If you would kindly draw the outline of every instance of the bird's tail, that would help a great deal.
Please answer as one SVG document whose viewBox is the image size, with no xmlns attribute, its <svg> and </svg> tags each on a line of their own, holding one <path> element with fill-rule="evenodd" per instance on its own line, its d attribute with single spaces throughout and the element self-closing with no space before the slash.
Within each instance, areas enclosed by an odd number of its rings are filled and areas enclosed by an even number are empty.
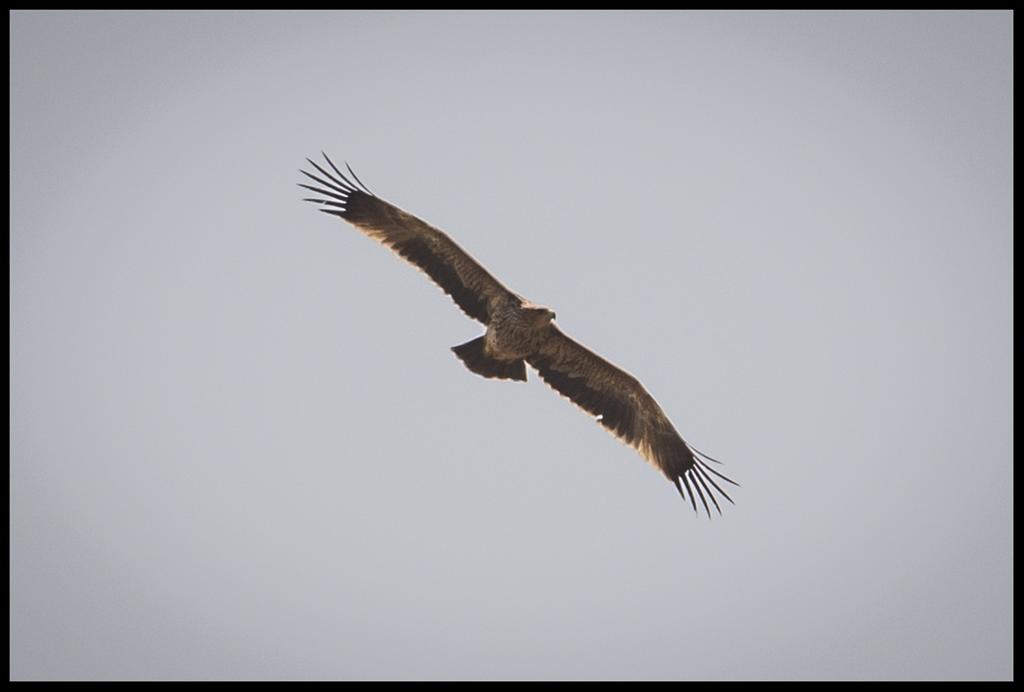
<svg viewBox="0 0 1024 692">
<path fill-rule="evenodd" d="M 484 377 L 525 381 L 527 380 L 524 360 L 520 359 L 511 361 L 497 359 L 490 356 L 485 352 L 484 343 L 485 337 L 481 336 L 463 344 L 452 347 L 453 351 L 469 370 Z"/>
</svg>

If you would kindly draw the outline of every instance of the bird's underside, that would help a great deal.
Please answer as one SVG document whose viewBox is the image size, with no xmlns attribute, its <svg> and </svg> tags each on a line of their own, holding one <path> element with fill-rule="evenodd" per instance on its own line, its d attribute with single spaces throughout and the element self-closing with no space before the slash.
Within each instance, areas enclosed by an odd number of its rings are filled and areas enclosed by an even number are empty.
<svg viewBox="0 0 1024 692">
<path fill-rule="evenodd" d="M 684 499 L 688 498 L 696 512 L 698 498 L 710 517 L 709 501 L 721 513 L 716 493 L 733 502 L 716 480 L 737 485 L 707 463 L 720 463 L 697 450 L 683 440 L 657 402 L 635 378 L 563 334 L 554 323 L 554 311 L 529 302 L 505 287 L 443 232 L 372 194 L 348 167 L 350 178 L 342 173 L 324 153 L 328 170 L 307 158 L 317 174 L 300 171 L 315 184 L 298 183 L 318 196 L 305 199 L 320 205 L 321 211 L 344 219 L 425 272 L 470 317 L 487 326 L 484 335 L 451 349 L 469 370 L 484 377 L 526 381 L 526 364 L 535 369 L 543 381 L 589 414 L 623 442 L 634 448 L 643 458 L 661 471 L 675 486 Z"/>
</svg>

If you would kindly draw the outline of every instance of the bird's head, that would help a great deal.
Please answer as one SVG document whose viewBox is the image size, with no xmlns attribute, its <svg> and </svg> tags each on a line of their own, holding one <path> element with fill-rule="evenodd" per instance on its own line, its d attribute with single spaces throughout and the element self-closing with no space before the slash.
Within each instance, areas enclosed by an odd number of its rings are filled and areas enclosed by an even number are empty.
<svg viewBox="0 0 1024 692">
<path fill-rule="evenodd" d="M 536 306 L 532 311 L 537 324 L 544 325 L 548 324 L 556 319 L 556 313 L 552 310 L 546 307 L 540 306 Z"/>
</svg>

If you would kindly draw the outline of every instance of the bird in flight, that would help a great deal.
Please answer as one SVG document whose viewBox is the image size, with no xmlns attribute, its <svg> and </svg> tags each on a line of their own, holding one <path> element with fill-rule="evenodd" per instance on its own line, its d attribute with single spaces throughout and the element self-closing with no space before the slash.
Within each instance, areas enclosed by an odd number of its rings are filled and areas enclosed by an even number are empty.
<svg viewBox="0 0 1024 692">
<path fill-rule="evenodd" d="M 329 170 L 306 158 L 319 175 L 300 169 L 314 184 L 298 183 L 318 196 L 304 199 L 319 205 L 322 212 L 342 218 L 426 273 L 470 317 L 486 326 L 485 334 L 451 349 L 469 370 L 486 378 L 526 381 L 528 363 L 544 382 L 592 416 L 613 435 L 630 446 L 673 483 L 684 500 L 688 498 L 696 513 L 698 498 L 710 518 L 709 499 L 721 515 L 715 490 L 732 504 L 732 500 L 715 479 L 739 486 L 707 463 L 719 463 L 684 441 L 657 402 L 637 379 L 565 335 L 555 323 L 555 312 L 525 299 L 504 286 L 445 233 L 371 193 L 346 163 L 351 179 L 342 173 L 324 153 Z"/>
</svg>

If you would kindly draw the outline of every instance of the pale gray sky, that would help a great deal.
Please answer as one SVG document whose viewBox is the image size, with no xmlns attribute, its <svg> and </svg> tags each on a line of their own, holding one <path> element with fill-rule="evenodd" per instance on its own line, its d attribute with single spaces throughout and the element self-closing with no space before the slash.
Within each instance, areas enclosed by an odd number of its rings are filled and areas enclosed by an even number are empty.
<svg viewBox="0 0 1024 692">
<path fill-rule="evenodd" d="M 1012 16 L 1008 13 L 13 13 L 11 17 L 11 678 L 166 678 L 1007 679 L 1012 677 Z M 321 150 L 350 163 L 375 193 L 443 228 L 515 291 L 555 309 L 562 329 L 641 378 L 689 441 L 721 460 L 741 486 L 721 518 L 696 517 L 663 477 L 536 378 L 524 385 L 475 378 L 448 350 L 482 332 L 421 275 L 351 228 L 301 201 L 298 168 Z"/>
</svg>

